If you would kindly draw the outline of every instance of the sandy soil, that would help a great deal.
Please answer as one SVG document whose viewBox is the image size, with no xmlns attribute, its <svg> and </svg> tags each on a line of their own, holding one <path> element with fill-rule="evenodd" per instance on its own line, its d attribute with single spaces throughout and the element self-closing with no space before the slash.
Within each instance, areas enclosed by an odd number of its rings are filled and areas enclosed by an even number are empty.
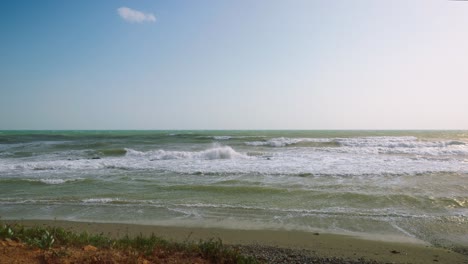
<svg viewBox="0 0 468 264">
<path fill-rule="evenodd" d="M 315 256 L 323 258 L 342 258 L 357 261 L 362 258 L 377 261 L 381 263 L 404 263 L 425 264 L 429 263 L 468 264 L 468 257 L 464 255 L 445 249 L 433 247 L 429 245 L 418 243 L 387 242 L 383 241 L 364 239 L 350 236 L 330 234 L 323 234 L 294 231 L 276 230 L 237 230 L 227 229 L 160 226 L 106 223 L 97 223 L 62 221 L 36 220 L 22 220 L 20 221 L 4 221 L 2 222 L 19 223 L 26 226 L 57 226 L 74 231 L 80 232 L 85 231 L 92 233 L 102 233 L 111 237 L 116 238 L 127 235 L 134 236 L 139 234 L 148 235 L 152 233 L 169 240 L 180 241 L 220 238 L 225 244 L 240 245 L 257 245 L 276 248 L 283 248 L 306 251 Z M 0 263 L 7 263 L 2 261 L 0 256 Z M 182 261 L 178 263 L 187 263 Z"/>
<path fill-rule="evenodd" d="M 144 256 L 129 252 L 107 249 L 102 249 L 94 247 L 90 245 L 82 247 L 67 247 L 55 248 L 46 251 L 38 249 L 33 249 L 22 243 L 9 240 L 0 241 L 0 264 L 37 264 L 74 263 L 94 263 L 98 264 L 107 263 L 136 263 L 140 264 L 159 263 L 193 263 L 198 264 L 207 263 L 209 262 L 198 257 L 174 253 L 167 253 L 157 249 L 151 256 Z"/>
</svg>

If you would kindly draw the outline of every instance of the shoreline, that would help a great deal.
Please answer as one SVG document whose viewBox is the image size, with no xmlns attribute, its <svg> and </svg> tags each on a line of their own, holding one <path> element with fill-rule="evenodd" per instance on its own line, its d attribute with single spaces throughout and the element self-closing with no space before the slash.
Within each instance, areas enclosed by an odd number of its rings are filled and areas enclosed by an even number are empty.
<svg viewBox="0 0 468 264">
<path fill-rule="evenodd" d="M 165 239 L 176 242 L 205 240 L 219 238 L 227 245 L 256 246 L 278 249 L 289 249 L 323 258 L 340 258 L 354 260 L 358 260 L 362 258 L 383 263 L 468 263 L 468 256 L 446 249 L 423 244 L 404 242 L 393 242 L 368 239 L 346 235 L 319 233 L 312 233 L 300 231 L 274 230 L 244 230 L 215 228 L 167 226 L 132 224 L 114 223 L 80 222 L 59 220 L 2 220 L 1 223 L 13 224 L 17 223 L 27 227 L 40 226 L 52 226 L 59 227 L 76 232 L 88 232 L 94 234 L 101 234 L 114 238 L 128 236 L 133 237 L 140 234 L 147 235 L 154 234 Z"/>
</svg>

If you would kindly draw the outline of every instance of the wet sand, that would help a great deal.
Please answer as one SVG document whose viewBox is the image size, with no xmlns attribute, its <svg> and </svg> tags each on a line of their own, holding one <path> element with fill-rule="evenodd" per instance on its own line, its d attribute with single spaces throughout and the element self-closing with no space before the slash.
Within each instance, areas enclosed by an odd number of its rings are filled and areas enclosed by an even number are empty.
<svg viewBox="0 0 468 264">
<path fill-rule="evenodd" d="M 296 250 L 296 252 L 307 252 L 312 255 L 323 258 L 341 258 L 353 260 L 364 259 L 377 261 L 381 263 L 418 263 L 425 264 L 429 263 L 468 264 L 468 256 L 445 249 L 435 247 L 421 243 L 393 242 L 379 241 L 377 236 L 374 240 L 344 235 L 278 230 L 242 230 L 210 228 L 163 226 L 111 223 L 100 223 L 48 220 L 8 220 L 4 223 L 17 223 L 27 226 L 55 226 L 78 232 L 86 231 L 92 233 L 103 234 L 115 238 L 126 236 L 146 235 L 154 234 L 169 240 L 181 242 L 186 241 L 197 241 L 201 239 L 220 238 L 224 244 L 258 246 L 272 248 L 284 248 Z"/>
</svg>

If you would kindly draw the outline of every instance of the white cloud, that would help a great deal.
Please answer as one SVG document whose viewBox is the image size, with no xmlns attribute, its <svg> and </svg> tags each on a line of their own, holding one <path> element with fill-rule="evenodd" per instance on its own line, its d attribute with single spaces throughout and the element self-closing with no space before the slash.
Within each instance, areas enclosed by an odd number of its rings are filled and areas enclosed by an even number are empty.
<svg viewBox="0 0 468 264">
<path fill-rule="evenodd" d="M 152 13 L 148 13 L 146 14 L 140 11 L 135 10 L 127 7 L 121 7 L 117 9 L 118 14 L 125 20 L 129 22 L 141 23 L 146 22 L 154 22 L 156 21 L 156 17 Z"/>
</svg>

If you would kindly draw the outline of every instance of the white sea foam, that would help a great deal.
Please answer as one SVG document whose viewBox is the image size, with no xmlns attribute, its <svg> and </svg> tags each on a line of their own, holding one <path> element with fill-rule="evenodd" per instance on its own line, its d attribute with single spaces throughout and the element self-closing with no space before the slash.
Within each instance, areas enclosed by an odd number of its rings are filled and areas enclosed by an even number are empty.
<svg viewBox="0 0 468 264">
<path fill-rule="evenodd" d="M 244 143 L 249 146 L 259 146 L 284 147 L 308 142 L 321 143 L 336 142 L 339 147 L 320 147 L 324 150 L 331 151 L 352 153 L 373 154 L 403 154 L 426 155 L 432 156 L 461 155 L 468 155 L 468 143 L 457 140 L 439 140 L 433 141 L 423 140 L 419 140 L 415 137 L 411 136 L 403 136 L 399 137 L 385 136 L 378 137 L 373 137 L 332 138 L 284 138 L 286 137 L 274 138 L 263 141 L 249 141 Z"/>
<path fill-rule="evenodd" d="M 183 208 L 177 207 L 168 207 L 167 209 L 170 211 L 172 211 L 183 215 L 183 217 L 193 217 L 197 219 L 201 219 L 203 218 L 202 216 L 196 209 L 188 207 Z"/>
<path fill-rule="evenodd" d="M 221 146 L 219 147 L 215 147 L 201 152 L 196 155 L 196 157 L 206 159 L 212 160 L 215 159 L 230 159 L 247 158 L 247 156 L 238 152 L 235 151 L 235 150 L 228 146 Z"/>
<path fill-rule="evenodd" d="M 253 146 L 262 146 L 281 147 L 306 142 L 323 143 L 330 142 L 333 140 L 326 138 L 289 138 L 281 137 L 279 138 L 274 138 L 264 141 L 255 141 L 245 142 L 246 145 Z"/>
<path fill-rule="evenodd" d="M 453 159 L 434 160 L 395 155 L 378 155 L 362 152 L 357 153 L 320 150 L 311 151 L 307 148 L 291 149 L 262 156 L 250 156 L 237 152 L 229 147 L 217 147 L 198 152 L 172 151 L 161 150 L 144 152 L 128 149 L 126 156 L 92 160 L 85 159 L 77 160 L 35 161 L 28 162 L 18 161 L 11 161 L 0 165 L 0 172 L 5 175 L 25 172 L 42 175 L 52 172 L 59 173 L 66 171 L 83 173 L 87 171 L 113 169 L 137 170 L 146 169 L 169 171 L 180 173 L 224 173 L 288 175 L 310 174 L 317 175 L 372 175 L 395 174 L 412 174 L 442 172 L 468 173 L 468 163 Z M 50 184 L 56 180 L 48 180 Z"/>
<path fill-rule="evenodd" d="M 90 199 L 85 199 L 81 201 L 84 203 L 94 203 L 96 204 L 109 203 L 120 200 L 116 198 L 88 198 Z"/>
<path fill-rule="evenodd" d="M 453 146 L 466 146 L 467 143 L 460 141 L 451 140 L 445 141 L 437 141 L 419 140 L 415 137 L 407 136 L 409 137 L 393 137 L 387 136 L 385 137 L 367 137 L 345 138 L 340 138 L 334 139 L 339 143 L 344 146 L 353 147 L 376 147 L 399 148 L 441 148 Z"/>
<path fill-rule="evenodd" d="M 63 204 L 64 202 L 63 200 L 51 199 L 23 199 L 7 198 L 3 198 L 1 199 L 0 200 L 0 204 Z"/>
<path fill-rule="evenodd" d="M 79 170 L 94 169 L 101 168 L 102 164 L 97 162 L 94 160 L 88 160 L 83 159 L 79 160 L 57 160 L 35 161 L 31 161 L 27 162 L 23 161 L 15 162 L 9 162 L 4 164 L 0 164 L 0 172 L 29 171 L 41 172 L 42 171 L 68 170 Z"/>
<path fill-rule="evenodd" d="M 300 142 L 337 142 L 339 146 L 327 147 L 310 147 L 273 149 L 260 155 L 250 156 L 229 146 L 214 145 L 210 148 L 199 151 L 179 151 L 162 149 L 143 151 L 127 148 L 125 156 L 115 157 L 107 157 L 100 159 L 86 159 L 66 160 L 54 158 L 53 160 L 39 160 L 35 157 L 28 160 L 20 159 L 6 159 L 0 163 L 0 173 L 7 174 L 21 173 L 25 172 L 42 175 L 50 172 L 59 173 L 63 171 L 78 172 L 82 173 L 87 171 L 112 169 L 135 170 L 153 170 L 192 174 L 197 173 L 249 174 L 294 175 L 374 175 L 435 173 L 439 172 L 468 173 L 468 167 L 468 144 L 460 141 L 421 141 L 414 137 L 361 137 L 357 138 L 275 138 L 260 143 L 278 146 Z M 48 184 L 61 183 L 60 180 L 49 180 Z M 249 148 L 245 145 L 242 149 Z"/>
<path fill-rule="evenodd" d="M 14 182 L 38 182 L 40 183 L 53 185 L 62 184 L 70 182 L 82 181 L 86 179 L 79 177 L 75 178 L 27 178 L 10 178 L 4 179 L 0 178 L 1 181 Z"/>
<path fill-rule="evenodd" d="M 343 152 L 356 153 L 381 154 L 402 154 L 425 155 L 434 156 L 457 155 L 468 155 L 468 143 L 461 141 L 450 140 L 442 141 L 437 141 L 419 140 L 415 137 L 368 137 L 346 138 L 338 138 L 334 140 L 342 146 L 334 150 Z"/>
<path fill-rule="evenodd" d="M 69 182 L 73 182 L 75 181 L 82 180 L 82 178 L 69 179 L 51 178 L 48 178 L 44 179 L 40 179 L 39 181 L 46 184 L 53 184 L 51 185 L 61 184 Z"/>
<path fill-rule="evenodd" d="M 328 133 L 329 138 L 312 138 L 323 133 L 310 133 L 310 139 L 305 132 L 283 133 L 284 137 L 278 137 L 279 132 L 268 132 L 276 138 L 257 136 L 239 140 L 245 134 L 233 132 L 231 136 L 214 136 L 210 133 L 206 135 L 196 134 L 182 138 L 176 137 L 159 141 L 159 137 L 140 137 L 117 139 L 102 148 L 121 149 L 127 147 L 125 155 L 107 155 L 94 159 L 102 146 L 98 144 L 90 146 L 76 142 L 62 147 L 21 146 L 4 152 L 27 152 L 35 155 L 15 155 L 0 159 L 0 179 L 5 191 L 0 194 L 0 214 L 13 218 L 57 218 L 105 221 L 133 221 L 164 222 L 205 223 L 210 221 L 223 227 L 234 225 L 245 226 L 271 226 L 276 228 L 295 227 L 306 229 L 313 228 L 342 231 L 415 235 L 428 241 L 452 241 L 456 235 L 465 234 L 468 211 L 467 187 L 468 175 L 467 137 L 454 136 L 451 141 L 446 135 L 425 137 L 365 136 L 347 138 L 345 133 Z M 212 140 L 228 140 L 230 146 L 215 145 L 207 148 L 205 143 Z M 65 183 L 80 179 L 90 179 L 74 186 Z M 43 184 L 24 184 L 29 180 Z M 103 186 L 107 193 L 100 196 Z M 258 153 L 250 156 L 244 153 Z M 59 191 L 48 192 L 51 188 Z M 406 133 L 387 133 L 393 135 Z"/>
<path fill-rule="evenodd" d="M 215 145 L 214 147 L 201 151 L 196 152 L 180 151 L 174 151 L 160 150 L 150 151 L 144 152 L 131 149 L 126 149 L 127 153 L 127 156 L 147 157 L 153 160 L 161 160 L 184 159 L 197 159 L 206 160 L 227 159 L 231 159 L 248 158 L 248 156 L 244 154 L 237 152 L 229 146 L 223 146 Z"/>
<path fill-rule="evenodd" d="M 218 140 L 228 140 L 234 137 L 230 136 L 214 136 L 213 139 Z"/>
</svg>

